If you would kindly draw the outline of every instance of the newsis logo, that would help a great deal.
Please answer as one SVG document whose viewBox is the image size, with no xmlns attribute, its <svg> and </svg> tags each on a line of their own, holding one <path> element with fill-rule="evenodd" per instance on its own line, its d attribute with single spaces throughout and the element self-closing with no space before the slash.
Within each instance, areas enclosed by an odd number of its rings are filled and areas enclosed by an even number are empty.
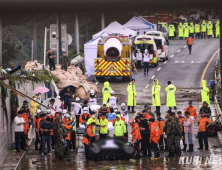
<svg viewBox="0 0 222 170">
<path fill-rule="evenodd" d="M 217 156 L 215 155 L 211 156 L 195 156 L 191 157 L 187 156 L 183 156 L 179 158 L 179 164 L 184 165 L 192 165 L 190 164 L 197 165 L 222 165 L 222 155 Z"/>
</svg>

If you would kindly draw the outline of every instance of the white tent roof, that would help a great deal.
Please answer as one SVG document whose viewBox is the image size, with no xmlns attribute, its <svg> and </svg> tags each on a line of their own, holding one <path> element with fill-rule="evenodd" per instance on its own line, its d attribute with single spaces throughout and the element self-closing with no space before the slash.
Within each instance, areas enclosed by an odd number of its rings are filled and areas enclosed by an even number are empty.
<svg viewBox="0 0 222 170">
<path fill-rule="evenodd" d="M 149 22 L 141 16 L 140 16 L 136 18 L 145 24 L 151 26 L 153 30 L 156 30 L 156 25 Z"/>
<path fill-rule="evenodd" d="M 139 19 L 137 18 L 139 17 L 135 17 L 131 18 L 128 22 L 123 25 L 124 26 L 130 29 L 136 30 L 137 29 L 150 29 L 151 27 L 151 26 L 146 24 L 142 21 Z"/>
<path fill-rule="evenodd" d="M 116 21 L 111 23 L 110 23 L 105 29 L 93 35 L 93 39 L 99 36 L 104 32 L 107 32 L 109 34 L 113 34 L 117 33 L 122 34 L 126 36 L 133 35 L 131 36 L 135 36 L 137 35 L 136 31 L 134 31 L 125 27 L 117 22 Z"/>
</svg>

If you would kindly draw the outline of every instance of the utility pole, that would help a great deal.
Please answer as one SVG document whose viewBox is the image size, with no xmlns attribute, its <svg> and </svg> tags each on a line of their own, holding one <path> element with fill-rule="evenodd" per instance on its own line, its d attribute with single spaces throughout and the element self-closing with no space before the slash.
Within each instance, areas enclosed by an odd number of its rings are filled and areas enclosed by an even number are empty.
<svg viewBox="0 0 222 170">
<path fill-rule="evenodd" d="M 2 19 L 0 15 L 0 65 L 2 65 Z"/>
<path fill-rule="evenodd" d="M 75 35 L 76 41 L 75 39 L 76 43 L 76 53 L 79 54 L 80 53 L 79 44 L 79 28 L 78 17 L 78 13 L 75 13 Z"/>
<path fill-rule="evenodd" d="M 35 13 L 33 20 L 33 41 L 32 46 L 33 44 L 32 48 L 33 52 L 32 50 L 33 55 L 33 59 L 32 57 L 33 61 L 36 60 L 37 56 L 37 34 L 36 29 L 37 31 L 36 26 L 36 15 Z"/>
<path fill-rule="evenodd" d="M 59 64 L 59 58 L 62 54 L 62 43 L 61 28 L 61 15 L 62 14 L 58 13 L 57 23 L 58 37 L 58 48 L 57 52 L 58 50 L 57 60 L 57 64 Z"/>
</svg>

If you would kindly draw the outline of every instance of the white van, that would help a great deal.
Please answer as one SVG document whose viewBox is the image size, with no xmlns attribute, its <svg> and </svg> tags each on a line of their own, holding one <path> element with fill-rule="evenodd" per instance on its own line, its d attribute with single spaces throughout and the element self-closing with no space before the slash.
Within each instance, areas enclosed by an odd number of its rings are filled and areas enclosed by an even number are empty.
<svg viewBox="0 0 222 170">
<path fill-rule="evenodd" d="M 169 53 L 169 49 L 163 33 L 159 31 L 150 31 L 145 34 L 147 35 L 153 36 L 153 37 L 157 47 L 158 54 L 158 58 L 163 60 L 164 61 L 168 60 Z"/>
</svg>

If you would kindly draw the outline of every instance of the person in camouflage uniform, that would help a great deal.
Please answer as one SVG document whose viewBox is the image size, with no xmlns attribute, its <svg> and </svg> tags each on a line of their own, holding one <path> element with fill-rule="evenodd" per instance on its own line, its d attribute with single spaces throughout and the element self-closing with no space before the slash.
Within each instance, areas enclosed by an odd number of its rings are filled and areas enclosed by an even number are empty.
<svg viewBox="0 0 222 170">
<path fill-rule="evenodd" d="M 66 52 L 63 52 L 63 54 L 60 58 L 61 69 L 67 71 L 68 63 L 69 60 L 67 55 Z"/>
<path fill-rule="evenodd" d="M 65 144 L 66 140 L 65 139 L 67 136 L 67 132 L 65 128 L 64 127 L 64 123 L 62 121 L 62 117 L 58 116 L 60 117 L 56 118 L 55 123 L 53 130 L 54 134 L 58 134 L 56 135 L 55 144 L 55 156 L 61 159 L 62 158 L 63 158 L 65 150 Z"/>
<path fill-rule="evenodd" d="M 175 148 L 175 153 L 178 155 L 176 156 L 181 156 L 180 139 L 181 141 L 182 134 L 181 127 L 179 123 L 179 119 L 177 117 L 173 117 L 172 120 L 173 129 L 175 129 L 174 132 L 174 140 L 175 146 L 174 144 Z"/>
<path fill-rule="evenodd" d="M 174 131 L 172 122 L 172 118 L 170 116 L 166 116 L 165 118 L 166 122 L 163 130 L 165 133 L 165 138 L 167 138 L 167 144 L 169 152 L 169 155 L 166 157 L 174 157 L 174 148 L 173 144 L 174 136 Z"/>
</svg>

